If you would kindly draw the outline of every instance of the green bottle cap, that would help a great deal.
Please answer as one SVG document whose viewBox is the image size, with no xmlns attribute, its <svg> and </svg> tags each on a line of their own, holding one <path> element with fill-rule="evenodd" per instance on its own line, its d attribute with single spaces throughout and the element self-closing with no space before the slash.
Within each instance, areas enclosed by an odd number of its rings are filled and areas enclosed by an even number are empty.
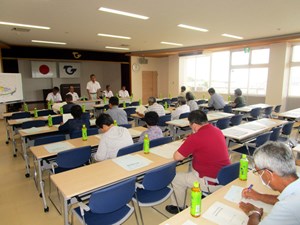
<svg viewBox="0 0 300 225">
<path fill-rule="evenodd" d="M 195 188 L 199 188 L 199 182 L 195 181 L 193 185 L 194 185 Z"/>
<path fill-rule="evenodd" d="M 248 157 L 247 156 L 246 154 L 242 154 L 242 158 L 244 159 Z"/>
<path fill-rule="evenodd" d="M 145 137 L 148 138 L 148 134 L 145 134 Z"/>
</svg>

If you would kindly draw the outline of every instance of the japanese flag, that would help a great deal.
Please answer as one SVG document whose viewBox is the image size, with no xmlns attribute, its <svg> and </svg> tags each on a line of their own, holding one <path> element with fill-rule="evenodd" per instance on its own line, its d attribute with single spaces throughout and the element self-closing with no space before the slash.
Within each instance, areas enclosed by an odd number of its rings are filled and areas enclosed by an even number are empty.
<svg viewBox="0 0 300 225">
<path fill-rule="evenodd" d="M 57 77 L 56 64 L 55 62 L 47 62 L 37 61 L 33 61 L 31 62 L 32 70 L 32 77 L 35 78 L 55 78 Z"/>
</svg>

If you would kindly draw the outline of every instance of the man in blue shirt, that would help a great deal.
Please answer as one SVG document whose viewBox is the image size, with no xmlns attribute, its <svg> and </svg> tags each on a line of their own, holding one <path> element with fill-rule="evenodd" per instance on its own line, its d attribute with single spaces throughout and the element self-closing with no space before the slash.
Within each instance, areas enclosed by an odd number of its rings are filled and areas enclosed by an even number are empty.
<svg viewBox="0 0 300 225">
<path fill-rule="evenodd" d="M 126 112 L 121 108 L 118 107 L 119 103 L 119 99 L 118 98 L 113 96 L 109 100 L 109 109 L 106 113 L 110 115 L 114 121 L 115 119 L 118 125 L 123 124 L 128 124 L 128 120 Z"/>
<path fill-rule="evenodd" d="M 210 95 L 211 96 L 208 102 L 208 106 L 211 108 L 213 108 L 217 110 L 223 109 L 225 105 L 225 103 L 222 96 L 216 93 L 214 88 L 209 88 L 208 92 Z"/>
</svg>

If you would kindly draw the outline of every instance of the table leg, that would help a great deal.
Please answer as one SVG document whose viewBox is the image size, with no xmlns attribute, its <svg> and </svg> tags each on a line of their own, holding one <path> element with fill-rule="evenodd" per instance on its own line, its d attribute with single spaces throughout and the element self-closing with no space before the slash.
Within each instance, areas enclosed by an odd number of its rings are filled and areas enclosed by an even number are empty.
<svg viewBox="0 0 300 225">
<path fill-rule="evenodd" d="M 64 221 L 64 225 L 69 225 L 68 212 L 68 200 L 65 196 L 63 202 L 63 211 Z"/>
<path fill-rule="evenodd" d="M 25 177 L 28 177 L 26 178 L 30 177 L 29 162 L 29 158 L 27 153 L 26 138 L 24 137 L 20 138 L 22 139 L 22 147 L 23 155 L 25 162 L 26 170 Z"/>
<path fill-rule="evenodd" d="M 6 128 L 6 144 L 8 144 L 10 139 L 9 126 L 6 118 L 5 122 Z"/>
<path fill-rule="evenodd" d="M 42 168 L 41 170 L 42 165 L 41 164 L 42 160 L 40 159 L 38 159 L 38 168 L 39 178 L 40 190 L 41 194 L 40 192 L 40 197 L 42 197 L 44 208 L 44 212 L 48 212 L 49 211 L 49 207 L 47 205 L 45 193 L 44 187 L 44 183 L 42 177 Z"/>
<path fill-rule="evenodd" d="M 18 156 L 16 154 L 17 151 L 15 138 L 14 135 L 15 137 L 15 133 L 14 129 L 15 129 L 12 125 L 11 129 L 12 133 L 11 131 L 12 135 L 12 141 L 13 155 L 14 157 Z"/>
</svg>

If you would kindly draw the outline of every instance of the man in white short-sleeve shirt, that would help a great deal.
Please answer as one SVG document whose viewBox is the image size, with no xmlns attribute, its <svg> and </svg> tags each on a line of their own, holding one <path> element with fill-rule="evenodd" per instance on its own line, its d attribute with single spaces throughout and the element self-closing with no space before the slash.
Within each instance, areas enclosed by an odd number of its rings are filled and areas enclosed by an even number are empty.
<svg viewBox="0 0 300 225">
<path fill-rule="evenodd" d="M 113 97 L 113 92 L 111 90 L 110 85 L 106 85 L 106 90 L 103 91 L 103 96 L 107 97 L 105 98 L 109 98 Z"/>
<path fill-rule="evenodd" d="M 122 98 L 126 98 L 130 97 L 129 94 L 130 93 L 126 90 L 126 86 L 122 86 L 122 88 L 119 92 L 119 97 Z"/>
<path fill-rule="evenodd" d="M 91 80 L 87 83 L 87 87 L 86 87 L 89 99 L 92 100 L 94 100 L 98 98 L 100 89 L 101 89 L 101 87 L 98 81 L 96 81 L 96 77 L 93 73 L 91 76 L 90 74 L 90 78 Z"/>
<path fill-rule="evenodd" d="M 71 85 L 69 88 L 69 92 L 65 95 L 71 94 L 69 95 L 72 95 L 72 101 L 75 102 L 73 101 L 78 101 L 79 100 L 79 96 L 78 95 L 74 90 L 74 86 Z"/>
<path fill-rule="evenodd" d="M 54 87 L 52 91 L 53 92 L 50 92 L 47 96 L 46 100 L 47 102 L 52 101 L 52 103 L 62 102 L 62 98 L 59 92 L 59 88 L 58 87 Z"/>
</svg>

